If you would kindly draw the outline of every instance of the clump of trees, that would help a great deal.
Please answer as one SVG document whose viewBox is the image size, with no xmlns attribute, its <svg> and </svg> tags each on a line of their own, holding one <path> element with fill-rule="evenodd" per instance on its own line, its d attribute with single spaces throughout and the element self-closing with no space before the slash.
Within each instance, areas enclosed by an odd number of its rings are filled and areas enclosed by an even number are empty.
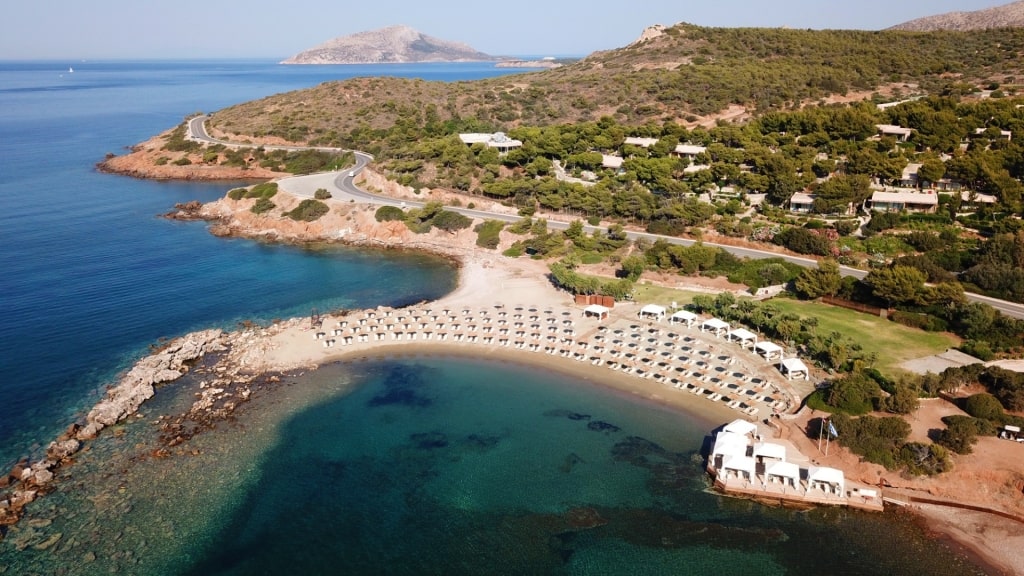
<svg viewBox="0 0 1024 576">
<path fill-rule="evenodd" d="M 952 466 L 945 448 L 934 444 L 925 444 L 906 441 L 911 429 L 910 424 L 900 417 L 877 417 L 871 416 L 851 417 L 844 414 L 837 414 L 829 418 L 838 433 L 836 441 L 867 461 L 879 464 L 890 470 L 904 469 L 911 474 L 918 475 L 922 474 L 935 475 L 949 470 Z"/>
</svg>

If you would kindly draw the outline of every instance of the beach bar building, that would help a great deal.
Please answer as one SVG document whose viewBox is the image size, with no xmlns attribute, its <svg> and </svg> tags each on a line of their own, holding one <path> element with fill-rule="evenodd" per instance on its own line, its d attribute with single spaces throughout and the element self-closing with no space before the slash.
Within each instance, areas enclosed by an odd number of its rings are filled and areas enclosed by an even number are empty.
<svg viewBox="0 0 1024 576">
<path fill-rule="evenodd" d="M 765 463 L 769 460 L 776 461 L 786 461 L 786 449 L 784 445 L 768 442 L 759 442 L 754 444 L 753 453 L 753 457 Z"/>
<path fill-rule="evenodd" d="M 724 332 L 728 331 L 730 327 L 728 323 L 718 318 L 710 318 L 702 323 L 700 328 L 701 332 L 705 332 L 710 331 L 714 333 L 716 337 L 720 337 Z"/>
<path fill-rule="evenodd" d="M 596 317 L 600 321 L 607 319 L 610 313 L 610 309 L 604 306 L 593 304 L 588 306 L 584 310 L 584 317 Z"/>
<path fill-rule="evenodd" d="M 689 327 L 692 327 L 698 319 L 697 315 L 691 312 L 684 310 L 679 310 L 672 315 L 669 319 L 669 324 L 684 323 Z"/>
<path fill-rule="evenodd" d="M 767 465 L 765 469 L 765 475 L 769 483 L 780 483 L 784 486 L 789 486 L 795 488 L 799 486 L 800 478 L 800 469 L 798 465 L 794 463 L 783 461 L 775 461 Z"/>
<path fill-rule="evenodd" d="M 782 347 L 770 341 L 763 341 L 756 344 L 754 347 L 755 352 L 761 355 L 763 355 L 768 362 L 772 362 L 773 356 L 777 356 L 780 361 L 781 361 L 784 351 Z"/>
<path fill-rule="evenodd" d="M 780 371 L 789 379 L 798 378 L 802 378 L 805 380 L 809 380 L 809 371 L 806 365 L 797 357 L 792 358 L 782 359 L 780 363 Z"/>
<path fill-rule="evenodd" d="M 826 467 L 817 467 L 813 466 L 808 469 L 808 490 L 820 489 L 827 494 L 845 495 L 845 480 L 843 472 L 837 469 Z"/>
<path fill-rule="evenodd" d="M 742 419 L 735 419 L 724 427 L 723 427 L 722 432 L 737 435 L 741 437 L 752 436 L 756 436 L 758 431 L 757 425 Z"/>
<path fill-rule="evenodd" d="M 725 431 L 721 431 L 716 435 L 711 454 L 711 459 L 712 465 L 716 468 L 721 468 L 725 460 L 734 457 L 746 457 L 748 452 L 749 440 L 745 435 Z"/>
<path fill-rule="evenodd" d="M 750 481 L 755 480 L 756 470 L 756 462 L 753 458 L 745 456 L 733 456 L 724 460 L 721 470 L 724 478 L 727 479 L 731 476 Z"/>
<path fill-rule="evenodd" d="M 726 336 L 729 341 L 737 342 L 742 348 L 746 348 L 748 345 L 752 347 L 757 344 L 757 335 L 743 328 L 737 328 L 739 329 L 730 330 Z"/>
<path fill-rule="evenodd" d="M 666 308 L 662 306 L 654 304 L 648 304 L 641 309 L 638 316 L 642 319 L 652 320 L 660 322 L 666 316 Z"/>
</svg>

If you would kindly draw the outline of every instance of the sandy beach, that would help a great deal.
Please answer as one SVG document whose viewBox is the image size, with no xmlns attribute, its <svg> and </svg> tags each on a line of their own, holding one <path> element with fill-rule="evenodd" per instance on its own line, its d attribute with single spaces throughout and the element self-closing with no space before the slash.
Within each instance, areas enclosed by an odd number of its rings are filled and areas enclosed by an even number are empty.
<svg viewBox="0 0 1024 576">
<path fill-rule="evenodd" d="M 587 318 L 572 296 L 551 286 L 546 263 L 526 258 L 509 258 L 473 247 L 475 234 L 468 230 L 452 235 L 415 237 L 390 225 L 373 222 L 371 210 L 347 204 L 331 215 L 356 226 L 345 242 L 435 251 L 460 261 L 458 288 L 442 299 L 401 309 L 351 310 L 324 315 L 317 326 L 308 318 L 297 318 L 262 327 L 247 327 L 220 337 L 226 350 L 217 368 L 227 379 L 250 380 L 264 374 L 313 369 L 325 364 L 355 358 L 403 356 L 412 354 L 483 357 L 509 363 L 526 363 L 571 376 L 637 400 L 658 404 L 706 422 L 710 429 L 740 417 L 761 423 L 775 412 L 792 412 L 809 391 L 810 382 L 785 380 L 774 365 L 752 351 L 693 327 L 637 318 L 643 302 L 617 303 L 606 319 Z M 917 505 L 910 509 L 927 518 L 931 528 L 952 538 L 989 567 L 1007 574 L 1024 572 L 1020 541 L 1011 522 L 998 530 L 990 515 L 980 514 L 969 524 L 960 510 Z M 339 240 L 324 234 L 334 226 L 330 223 L 308 226 L 250 215 L 244 204 L 224 199 L 209 206 L 207 216 L 232 235 L 297 242 Z M 211 386 L 203 390 L 193 409 L 217 411 L 216 406 L 249 398 L 244 383 L 232 391 Z M 796 420 L 770 419 L 774 431 L 761 424 L 766 435 L 798 440 L 806 414 Z M 837 447 L 829 463 L 845 470 L 857 460 Z"/>
</svg>

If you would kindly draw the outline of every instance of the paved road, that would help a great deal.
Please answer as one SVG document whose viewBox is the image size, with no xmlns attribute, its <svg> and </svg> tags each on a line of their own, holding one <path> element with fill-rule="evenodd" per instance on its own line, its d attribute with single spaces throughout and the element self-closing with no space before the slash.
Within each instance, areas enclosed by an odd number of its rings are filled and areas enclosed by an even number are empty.
<svg viewBox="0 0 1024 576">
<path fill-rule="evenodd" d="M 284 178 L 279 181 L 279 186 L 291 193 L 301 197 L 312 198 L 318 188 L 327 189 L 335 199 L 401 207 L 421 207 L 426 203 L 412 200 L 403 201 L 367 192 L 355 186 L 353 179 L 374 159 L 371 155 L 354 150 L 357 165 L 345 171 Z M 777 258 L 806 267 L 817 266 L 817 261 L 813 259 L 761 250 L 705 242 L 704 244 L 720 248 L 737 256 L 754 259 Z M 1007 316 L 1024 319 L 1024 305 L 967 292 L 966 296 L 969 301 L 988 304 Z M 205 130 L 206 116 L 199 116 L 189 121 L 189 138 L 198 141 L 235 147 L 253 147 L 249 145 L 221 141 L 210 137 Z M 516 222 L 522 219 L 518 216 L 458 207 L 447 206 L 445 210 L 451 210 L 472 218 L 500 220 L 506 222 Z M 658 235 L 643 232 L 627 231 L 627 237 L 632 240 L 643 238 L 650 241 L 663 240 L 671 244 L 689 246 L 695 244 L 694 240 Z M 868 274 L 863 270 L 842 266 L 839 271 L 844 275 L 862 279 Z M 565 230 L 570 226 L 569 222 L 548 220 L 548 229 Z M 264 146 L 265 149 L 299 150 L 305 148 L 290 146 Z M 591 233 L 598 231 L 605 232 L 605 228 L 585 225 L 584 229 Z M 327 151 L 344 151 L 337 148 L 316 148 Z"/>
</svg>

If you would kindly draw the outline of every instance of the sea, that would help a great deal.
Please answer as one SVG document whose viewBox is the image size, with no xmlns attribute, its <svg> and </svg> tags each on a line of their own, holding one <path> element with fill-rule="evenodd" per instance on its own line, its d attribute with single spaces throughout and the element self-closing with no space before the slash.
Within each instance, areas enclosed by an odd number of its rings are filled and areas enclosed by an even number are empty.
<svg viewBox="0 0 1024 576">
<path fill-rule="evenodd" d="M 508 361 L 401 353 L 334 364 L 265 381 L 233 419 L 197 435 L 171 454 L 156 452 L 161 419 L 190 405 L 197 375 L 164 387 L 129 423 L 107 431 L 61 471 L 57 490 L 34 503 L 20 525 L 1 529 L 0 574 L 697 574 L 984 574 L 984 569 L 903 513 L 871 514 L 837 509 L 789 510 L 724 497 L 711 491 L 700 459 L 713 421 L 631 399 L 574 376 Z M 200 329 L 310 315 L 314 311 L 401 305 L 435 299 L 454 289 L 458 272 L 448 261 L 429 255 L 336 246 L 293 246 L 213 237 L 205 225 L 161 218 L 178 202 L 214 200 L 239 183 L 157 182 L 99 173 L 94 164 L 177 124 L 193 112 L 210 112 L 244 101 L 352 77 L 391 75 L 449 82 L 522 72 L 479 63 L 358 66 L 283 66 L 267 60 L 199 60 L 195 61 L 0 61 L 0 463 L 6 470 L 21 457 L 38 457 L 59 432 L 80 418 L 120 373 L 162 340 Z"/>
</svg>

